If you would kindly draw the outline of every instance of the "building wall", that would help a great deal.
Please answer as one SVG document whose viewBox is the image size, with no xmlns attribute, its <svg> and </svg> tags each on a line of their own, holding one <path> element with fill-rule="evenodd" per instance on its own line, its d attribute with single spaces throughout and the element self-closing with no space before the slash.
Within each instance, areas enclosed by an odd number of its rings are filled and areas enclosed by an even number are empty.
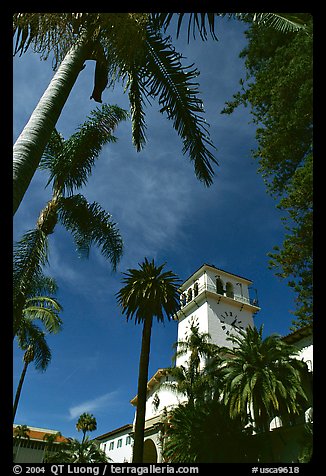
<svg viewBox="0 0 326 476">
<path fill-rule="evenodd" d="M 129 434 L 131 430 L 125 430 L 125 431 L 108 437 L 106 440 L 101 441 L 100 447 L 106 454 L 110 458 L 112 462 L 120 463 L 129 462 L 129 464 L 132 460 L 132 451 L 133 439 Z"/>
</svg>

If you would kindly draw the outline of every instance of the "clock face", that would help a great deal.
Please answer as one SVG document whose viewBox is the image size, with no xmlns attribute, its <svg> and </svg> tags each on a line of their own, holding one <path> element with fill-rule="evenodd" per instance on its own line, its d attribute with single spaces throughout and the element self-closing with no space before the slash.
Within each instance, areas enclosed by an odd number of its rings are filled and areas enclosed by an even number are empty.
<svg viewBox="0 0 326 476">
<path fill-rule="evenodd" d="M 231 326 L 236 329 L 242 329 L 243 331 L 244 327 L 243 324 L 241 320 L 234 311 L 225 311 L 219 316 L 222 323 L 222 329 L 225 330 L 227 335 L 230 335 Z"/>
</svg>

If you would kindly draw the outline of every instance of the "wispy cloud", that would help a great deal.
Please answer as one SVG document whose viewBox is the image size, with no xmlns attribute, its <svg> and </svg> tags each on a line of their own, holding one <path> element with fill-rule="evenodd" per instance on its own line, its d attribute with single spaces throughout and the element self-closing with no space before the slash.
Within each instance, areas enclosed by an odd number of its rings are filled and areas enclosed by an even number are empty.
<svg viewBox="0 0 326 476">
<path fill-rule="evenodd" d="M 119 392 L 117 391 L 112 391 L 91 400 L 88 400 L 72 407 L 69 410 L 69 420 L 72 420 L 78 417 L 85 412 L 92 412 L 100 410 L 116 403 Z"/>
</svg>

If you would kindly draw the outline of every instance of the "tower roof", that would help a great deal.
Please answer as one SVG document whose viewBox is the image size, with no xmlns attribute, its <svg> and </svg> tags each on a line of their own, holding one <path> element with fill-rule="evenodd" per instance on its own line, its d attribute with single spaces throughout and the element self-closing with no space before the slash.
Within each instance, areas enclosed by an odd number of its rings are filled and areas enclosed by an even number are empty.
<svg viewBox="0 0 326 476">
<path fill-rule="evenodd" d="M 205 271 L 205 269 L 208 269 L 223 273 L 232 276 L 236 277 L 236 278 L 245 282 L 248 284 L 252 284 L 252 281 L 247 278 L 216 267 L 215 265 L 205 263 L 202 265 L 184 281 L 182 285 L 180 286 L 179 290 L 182 290 L 188 286 L 189 282 L 190 281 L 195 279 Z"/>
</svg>

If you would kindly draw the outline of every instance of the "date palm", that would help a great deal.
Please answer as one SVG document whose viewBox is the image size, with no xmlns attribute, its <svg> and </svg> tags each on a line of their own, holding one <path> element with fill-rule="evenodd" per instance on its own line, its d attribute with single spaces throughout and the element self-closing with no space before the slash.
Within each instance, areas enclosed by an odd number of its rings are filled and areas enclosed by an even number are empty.
<svg viewBox="0 0 326 476">
<path fill-rule="evenodd" d="M 124 286 L 117 294 L 118 303 L 122 306 L 122 314 L 126 314 L 127 320 L 134 318 L 136 323 L 143 324 L 141 351 L 139 365 L 137 400 L 137 408 L 135 426 L 133 457 L 133 463 L 141 463 L 143 459 L 144 431 L 146 404 L 151 335 L 153 318 L 156 317 L 159 322 L 163 322 L 165 316 L 169 319 L 175 314 L 179 307 L 179 294 L 177 290 L 179 283 L 175 274 L 170 271 L 162 272 L 165 265 L 155 266 L 154 260 L 150 261 L 145 258 L 144 262 L 139 265 L 140 269 L 129 269 L 123 280 Z"/>
<path fill-rule="evenodd" d="M 276 416 L 280 416 L 284 423 L 290 421 L 303 410 L 307 400 L 303 387 L 303 378 L 306 373 L 306 363 L 295 358 L 298 352 L 297 348 L 284 342 L 276 335 L 267 336 L 264 340 L 262 336 L 263 326 L 259 329 L 249 327 L 244 331 L 240 330 L 239 334 L 228 338 L 235 346 L 231 349 L 225 349 L 225 353 L 221 355 L 224 375 L 224 401 L 229 408 L 231 417 L 242 416 L 245 422 L 252 418 L 256 432 L 268 432 L 270 421 Z"/>
<path fill-rule="evenodd" d="M 160 106 L 160 112 L 165 114 L 183 141 L 183 154 L 189 154 L 190 160 L 194 162 L 196 176 L 208 186 L 212 183 L 213 170 L 212 165 L 217 163 L 210 148 L 214 148 L 203 115 L 203 103 L 198 97 L 198 84 L 193 81 L 199 74 L 195 68 L 182 66 L 180 54 L 175 51 L 170 36 L 163 37 L 157 24 L 148 13 L 17 13 L 14 16 L 14 32 L 16 39 L 14 54 L 23 53 L 31 46 L 45 58 L 52 52 L 55 57 L 55 66 L 60 65 L 52 80 L 14 146 L 13 176 L 14 180 L 14 202 L 13 209 L 15 213 L 26 191 L 38 165 L 43 152 L 70 92 L 86 60 L 96 60 L 94 88 L 91 98 L 101 102 L 101 94 L 108 83 L 112 85 L 121 79 L 128 91 L 132 121 L 132 138 L 137 151 L 142 148 L 146 141 L 146 130 L 144 104 L 150 98 L 157 98 Z"/>
<path fill-rule="evenodd" d="M 104 105 L 99 109 L 93 110 L 88 120 L 66 141 L 58 132 L 54 131 L 44 153 L 40 167 L 49 172 L 49 185 L 52 181 L 52 198 L 40 213 L 35 229 L 26 232 L 15 246 L 14 255 L 14 336 L 19 328 L 23 308 L 32 285 L 42 274 L 42 268 L 47 264 L 48 254 L 48 236 L 53 233 L 58 220 L 72 234 L 80 255 L 84 257 L 88 257 L 91 245 L 95 243 L 99 247 L 103 256 L 110 261 L 114 271 L 122 254 L 122 240 L 118 230 L 110 215 L 95 202 L 90 204 L 81 194 L 73 194 L 73 191 L 79 189 L 86 184 L 96 160 L 104 144 L 116 141 L 112 133 L 120 121 L 125 120 L 128 113 L 116 106 Z"/>
</svg>

